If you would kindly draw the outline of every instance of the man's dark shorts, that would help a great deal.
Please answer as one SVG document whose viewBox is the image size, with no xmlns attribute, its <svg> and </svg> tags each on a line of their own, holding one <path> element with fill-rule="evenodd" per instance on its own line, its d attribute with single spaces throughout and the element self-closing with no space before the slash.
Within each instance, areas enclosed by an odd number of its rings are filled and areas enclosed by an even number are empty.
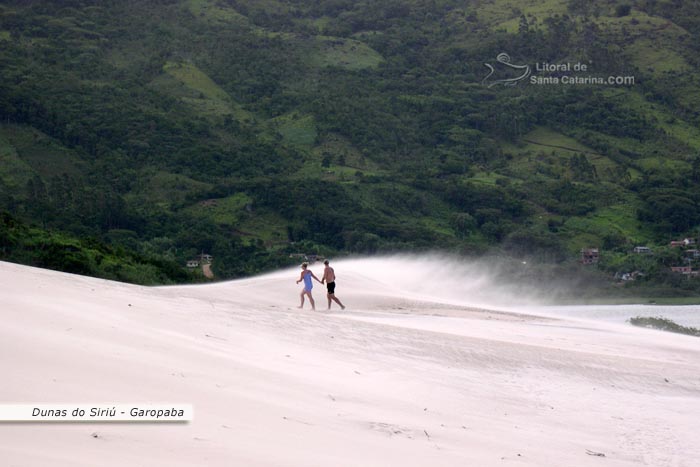
<svg viewBox="0 0 700 467">
<path fill-rule="evenodd" d="M 335 288 L 335 282 L 329 282 L 325 285 L 327 285 L 328 294 L 334 294 Z"/>
</svg>

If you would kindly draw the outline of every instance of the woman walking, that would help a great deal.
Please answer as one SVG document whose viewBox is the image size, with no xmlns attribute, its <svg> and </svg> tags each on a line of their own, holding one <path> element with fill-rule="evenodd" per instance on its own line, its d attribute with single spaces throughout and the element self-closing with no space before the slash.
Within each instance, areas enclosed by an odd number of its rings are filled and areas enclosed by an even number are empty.
<svg viewBox="0 0 700 467">
<path fill-rule="evenodd" d="M 312 293 L 313 284 L 312 279 L 314 279 L 321 284 L 321 281 L 308 269 L 308 265 L 305 261 L 301 266 L 302 270 L 300 277 L 296 282 L 297 284 L 303 281 L 304 282 L 304 286 L 300 294 L 301 302 L 299 308 L 302 309 L 304 304 L 305 299 L 305 295 L 308 296 L 310 302 L 313 310 L 315 311 L 315 302 L 313 298 Z"/>
</svg>

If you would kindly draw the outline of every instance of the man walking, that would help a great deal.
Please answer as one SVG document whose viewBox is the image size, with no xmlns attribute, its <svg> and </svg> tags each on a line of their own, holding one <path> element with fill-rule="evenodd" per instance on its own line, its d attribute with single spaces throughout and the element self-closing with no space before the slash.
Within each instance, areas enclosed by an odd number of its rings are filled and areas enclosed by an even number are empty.
<svg viewBox="0 0 700 467">
<path fill-rule="evenodd" d="M 330 311 L 331 305 L 331 301 L 335 301 L 344 311 L 345 307 L 341 302 L 335 295 L 335 279 L 336 279 L 333 268 L 329 266 L 329 261 L 325 259 L 324 263 L 325 267 L 323 277 L 321 283 L 325 282 L 327 287 L 327 292 L 328 308 Z"/>
</svg>

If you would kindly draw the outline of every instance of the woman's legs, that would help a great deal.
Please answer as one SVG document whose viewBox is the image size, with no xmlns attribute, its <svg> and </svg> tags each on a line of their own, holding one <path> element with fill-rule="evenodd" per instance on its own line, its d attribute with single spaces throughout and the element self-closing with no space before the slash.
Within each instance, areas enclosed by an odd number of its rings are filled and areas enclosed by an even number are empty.
<svg viewBox="0 0 700 467">
<path fill-rule="evenodd" d="M 311 291 L 303 290 L 301 291 L 300 298 L 301 302 L 299 308 L 303 308 L 304 302 L 304 295 L 307 295 L 313 311 L 314 310 L 315 312 L 315 302 L 312 296 Z"/>
<path fill-rule="evenodd" d="M 312 309 L 313 310 L 315 311 L 315 302 L 312 296 L 312 295 L 311 291 L 306 291 L 307 296 L 308 294 L 309 302 L 311 303 Z"/>
</svg>

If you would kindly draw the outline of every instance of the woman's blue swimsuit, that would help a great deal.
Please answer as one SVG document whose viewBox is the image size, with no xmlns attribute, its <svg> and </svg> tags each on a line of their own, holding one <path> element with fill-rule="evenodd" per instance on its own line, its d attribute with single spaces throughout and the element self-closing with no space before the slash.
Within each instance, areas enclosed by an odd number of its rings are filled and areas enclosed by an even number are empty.
<svg viewBox="0 0 700 467">
<path fill-rule="evenodd" d="M 312 290 L 313 286 L 312 280 L 312 276 L 310 271 L 308 271 L 303 277 L 305 291 L 309 292 Z"/>
</svg>

